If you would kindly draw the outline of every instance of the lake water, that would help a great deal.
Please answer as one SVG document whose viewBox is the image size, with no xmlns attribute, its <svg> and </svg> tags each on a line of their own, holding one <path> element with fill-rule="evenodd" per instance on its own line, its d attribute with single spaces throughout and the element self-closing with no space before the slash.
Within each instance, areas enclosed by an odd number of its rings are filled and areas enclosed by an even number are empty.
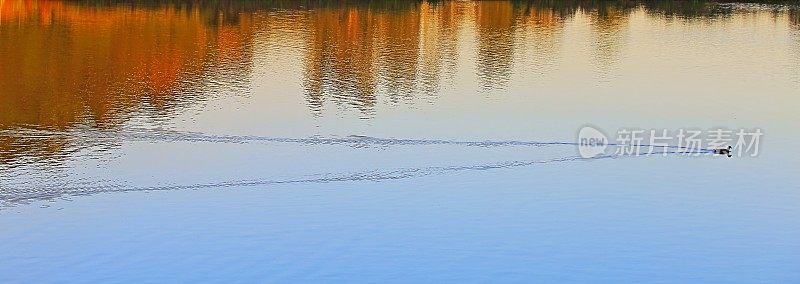
<svg viewBox="0 0 800 284">
<path fill-rule="evenodd" d="M 198 1 L 0 1 L 0 283 L 79 282 L 473 282 L 800 283 L 800 188 L 797 144 L 800 100 L 800 15 L 795 5 L 684 1 Z M 757 157 L 663 155 L 579 157 L 575 143 L 579 130 L 588 124 L 614 138 L 620 129 L 759 129 L 763 134 Z"/>
</svg>

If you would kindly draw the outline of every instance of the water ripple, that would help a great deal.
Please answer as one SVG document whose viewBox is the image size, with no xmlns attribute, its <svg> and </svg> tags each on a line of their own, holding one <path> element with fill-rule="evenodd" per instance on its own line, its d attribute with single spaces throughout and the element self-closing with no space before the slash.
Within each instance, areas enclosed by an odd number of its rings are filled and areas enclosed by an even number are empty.
<svg viewBox="0 0 800 284">
<path fill-rule="evenodd" d="M 0 189 L 0 208 L 12 206 L 19 204 L 26 204 L 36 201 L 48 200 L 65 197 L 90 195 L 102 193 L 181 190 L 275 185 L 288 184 L 347 182 L 393 180 L 464 171 L 479 171 L 519 167 L 562 162 L 615 158 L 615 155 L 605 155 L 592 158 L 585 158 L 574 156 L 543 160 L 521 160 L 484 164 L 437 167 L 406 168 L 389 170 L 374 170 L 352 173 L 330 173 L 291 179 L 257 179 L 224 181 L 210 183 L 159 185 L 140 187 L 123 184 L 111 184 L 95 186 L 54 187 L 8 188 Z"/>
</svg>

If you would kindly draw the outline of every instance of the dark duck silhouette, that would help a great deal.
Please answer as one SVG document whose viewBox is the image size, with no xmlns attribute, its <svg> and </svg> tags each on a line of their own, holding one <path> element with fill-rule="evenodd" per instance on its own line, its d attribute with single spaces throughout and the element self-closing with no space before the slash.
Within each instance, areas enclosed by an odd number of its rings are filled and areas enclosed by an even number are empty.
<svg viewBox="0 0 800 284">
<path fill-rule="evenodd" d="M 732 146 L 728 146 L 727 148 L 721 148 L 715 149 L 713 150 L 714 154 L 721 155 L 726 155 L 729 157 L 733 156 L 732 155 Z"/>
</svg>

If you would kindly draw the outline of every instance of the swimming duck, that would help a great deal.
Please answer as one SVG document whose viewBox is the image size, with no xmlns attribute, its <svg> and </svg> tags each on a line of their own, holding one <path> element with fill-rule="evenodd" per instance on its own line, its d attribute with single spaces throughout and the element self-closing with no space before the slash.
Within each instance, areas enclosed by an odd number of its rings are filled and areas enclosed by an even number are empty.
<svg viewBox="0 0 800 284">
<path fill-rule="evenodd" d="M 728 146 L 727 148 L 723 148 L 715 149 L 713 150 L 714 154 L 721 155 L 727 155 L 728 157 L 732 157 L 732 146 Z"/>
</svg>

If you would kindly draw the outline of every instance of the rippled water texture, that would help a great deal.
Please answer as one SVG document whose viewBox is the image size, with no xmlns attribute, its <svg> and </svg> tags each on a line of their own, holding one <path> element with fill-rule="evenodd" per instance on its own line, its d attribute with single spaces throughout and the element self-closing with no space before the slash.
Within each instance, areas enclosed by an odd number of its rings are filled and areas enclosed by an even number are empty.
<svg viewBox="0 0 800 284">
<path fill-rule="evenodd" d="M 0 0 L 0 282 L 187 282 L 191 281 L 294 282 L 308 281 L 395 282 L 603 282 L 800 283 L 800 191 L 796 125 L 800 115 L 800 15 L 796 2 L 742 3 L 691 1 L 34 1 Z M 759 157 L 678 156 L 679 148 L 672 148 L 663 156 L 579 158 L 574 141 L 579 129 L 588 124 L 612 134 L 619 128 L 663 129 L 760 128 L 765 132 Z"/>
</svg>

